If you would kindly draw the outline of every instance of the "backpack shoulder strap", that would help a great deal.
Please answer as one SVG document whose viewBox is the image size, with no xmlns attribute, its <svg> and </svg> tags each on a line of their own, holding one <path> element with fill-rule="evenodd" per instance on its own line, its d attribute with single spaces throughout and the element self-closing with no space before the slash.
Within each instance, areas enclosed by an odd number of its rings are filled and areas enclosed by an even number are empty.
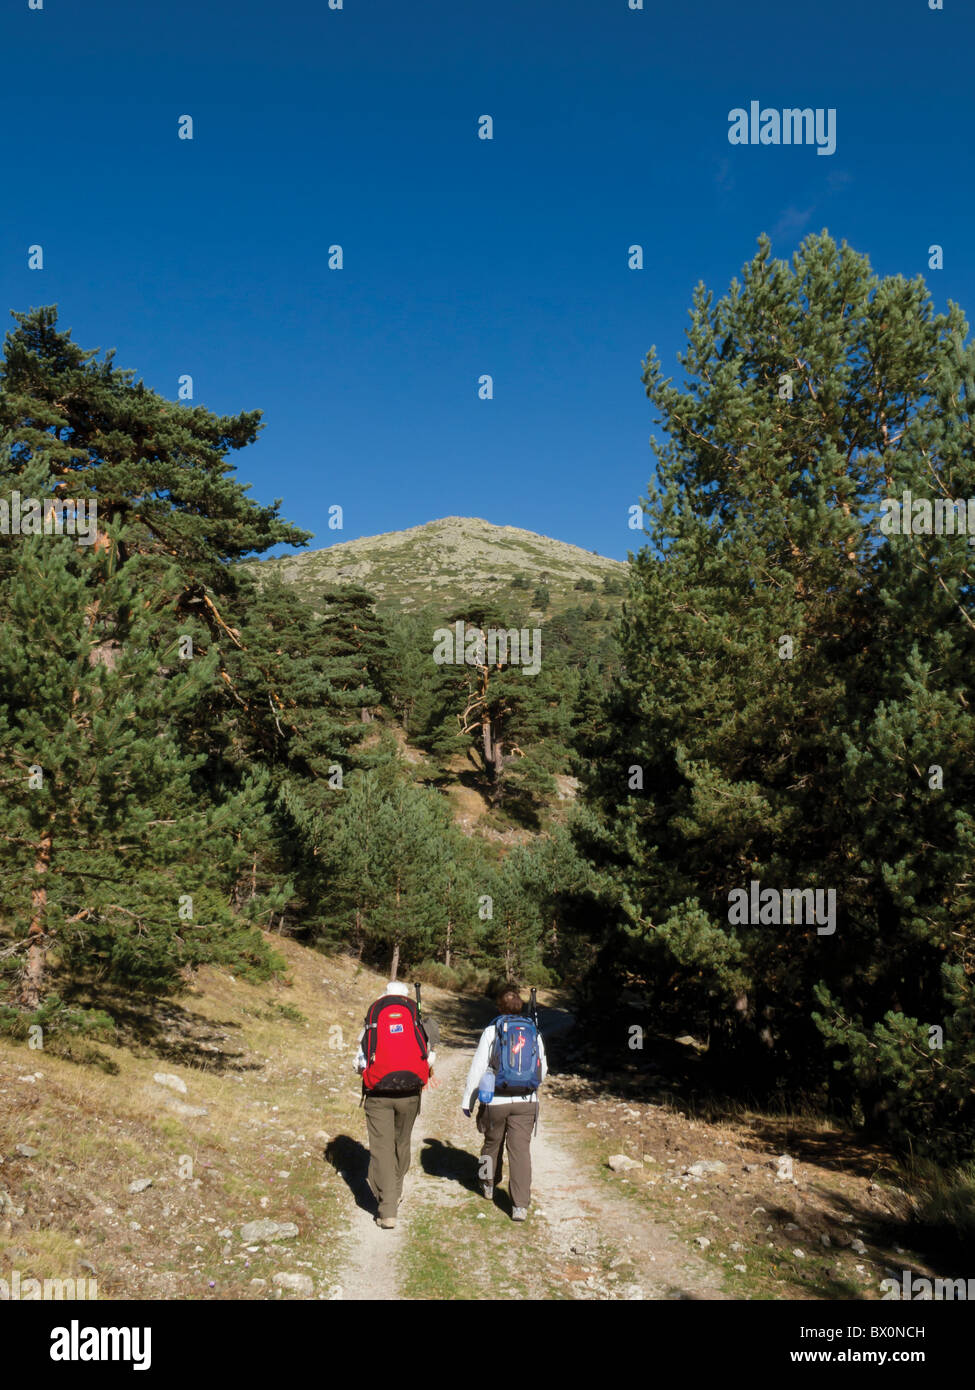
<svg viewBox="0 0 975 1390">
<path fill-rule="evenodd" d="M 385 1006 L 383 997 L 371 1004 L 366 1014 L 363 1026 L 365 1035 L 364 1040 L 364 1054 L 368 1066 L 375 1060 L 377 1027 L 379 1014 Z"/>
</svg>

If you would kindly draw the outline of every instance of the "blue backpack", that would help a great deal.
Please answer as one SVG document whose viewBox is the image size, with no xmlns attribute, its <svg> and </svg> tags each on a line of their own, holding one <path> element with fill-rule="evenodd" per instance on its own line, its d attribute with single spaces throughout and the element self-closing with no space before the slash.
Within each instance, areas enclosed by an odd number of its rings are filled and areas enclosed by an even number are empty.
<svg viewBox="0 0 975 1390">
<path fill-rule="evenodd" d="M 495 1073 L 495 1093 L 506 1095 L 529 1095 L 541 1084 L 542 1073 L 538 1031 L 532 1018 L 503 1014 L 494 1020 L 495 1040 L 492 1047 L 490 1064 Z"/>
</svg>

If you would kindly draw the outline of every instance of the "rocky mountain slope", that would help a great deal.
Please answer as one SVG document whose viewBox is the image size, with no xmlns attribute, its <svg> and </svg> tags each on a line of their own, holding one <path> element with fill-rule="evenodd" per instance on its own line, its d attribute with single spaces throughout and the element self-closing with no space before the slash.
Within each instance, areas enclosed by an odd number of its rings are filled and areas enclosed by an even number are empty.
<svg viewBox="0 0 975 1390">
<path fill-rule="evenodd" d="M 549 589 L 548 612 L 557 612 L 574 605 L 587 605 L 607 594 L 611 608 L 618 604 L 626 571 L 626 564 L 520 528 L 494 525 L 479 518 L 447 517 L 408 529 L 344 542 L 302 554 L 246 563 L 259 573 L 277 572 L 311 602 L 325 586 L 354 582 L 373 593 L 380 607 L 410 610 L 425 607 L 445 611 L 471 595 L 520 606 L 534 605 L 538 587 Z"/>
</svg>

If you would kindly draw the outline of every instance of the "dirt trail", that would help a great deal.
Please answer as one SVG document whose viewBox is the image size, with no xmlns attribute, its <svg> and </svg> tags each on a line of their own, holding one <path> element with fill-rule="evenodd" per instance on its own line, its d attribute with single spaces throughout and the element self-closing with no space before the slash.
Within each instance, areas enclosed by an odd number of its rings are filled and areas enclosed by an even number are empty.
<svg viewBox="0 0 975 1390">
<path fill-rule="evenodd" d="M 653 1221 L 623 1196 L 615 1196 L 573 1149 L 582 1119 L 578 1107 L 544 1093 L 539 1128 L 533 1143 L 533 1197 L 529 1221 L 523 1229 L 540 1259 L 561 1272 L 567 1297 L 597 1299 L 721 1299 L 720 1275 L 685 1247 L 668 1227 Z M 341 1282 L 343 1299 L 396 1299 L 402 1297 L 396 1273 L 413 1218 L 434 1208 L 445 1212 L 470 1200 L 469 1188 L 446 1177 L 443 1160 L 430 1162 L 430 1154 L 478 1153 L 481 1143 L 472 1120 L 465 1119 L 460 1108 L 461 1091 L 479 1031 L 465 1026 L 452 1047 L 443 1041 L 438 1045 L 436 1072 L 440 1087 L 427 1089 L 413 1135 L 413 1156 L 396 1229 L 381 1231 L 370 1213 L 356 1207 L 352 1219 L 353 1248 Z M 616 1251 L 623 1276 L 582 1278 L 586 1262 L 608 1248 Z M 571 1017 L 562 1010 L 548 1009 L 541 1011 L 542 1036 L 551 1038 L 571 1025 Z"/>
</svg>

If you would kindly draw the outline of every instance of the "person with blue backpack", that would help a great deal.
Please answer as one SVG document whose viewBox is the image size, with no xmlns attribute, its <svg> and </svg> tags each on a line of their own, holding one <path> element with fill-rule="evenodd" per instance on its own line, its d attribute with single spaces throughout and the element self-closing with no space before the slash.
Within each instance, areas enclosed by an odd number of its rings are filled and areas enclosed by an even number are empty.
<svg viewBox="0 0 975 1390">
<path fill-rule="evenodd" d="M 548 1073 L 543 1041 L 538 1028 L 534 988 L 531 993 L 531 1013 L 526 1016 L 523 1001 L 515 985 L 507 985 L 497 1000 L 498 1016 L 484 1029 L 468 1074 L 461 1107 L 469 1118 L 478 1099 L 477 1129 L 483 1136 L 480 1171 L 483 1196 L 493 1200 L 494 1188 L 501 1179 L 504 1151 L 507 1146 L 510 1173 L 509 1188 L 514 1221 L 525 1221 L 530 1203 L 532 1177 L 530 1146 L 539 1113 L 537 1089 Z"/>
</svg>

